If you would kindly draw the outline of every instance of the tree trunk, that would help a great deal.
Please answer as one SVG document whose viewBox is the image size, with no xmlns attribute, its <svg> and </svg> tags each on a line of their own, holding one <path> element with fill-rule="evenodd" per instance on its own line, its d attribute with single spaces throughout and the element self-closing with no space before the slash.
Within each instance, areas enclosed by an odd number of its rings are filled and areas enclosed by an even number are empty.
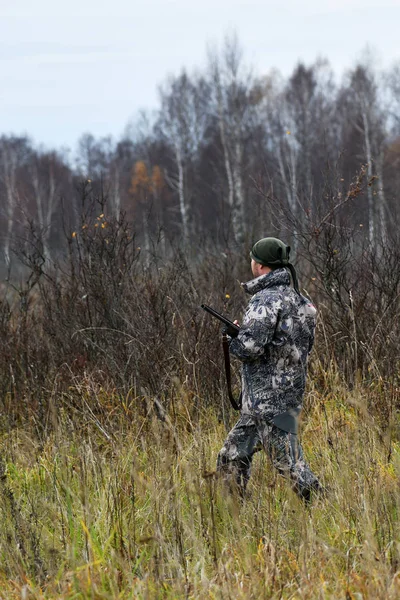
<svg viewBox="0 0 400 600">
<path fill-rule="evenodd" d="M 114 174 L 113 202 L 113 210 L 114 216 L 117 220 L 119 218 L 121 207 L 120 184 L 120 174 L 118 166 L 116 164 Z"/>
<path fill-rule="evenodd" d="M 383 148 L 381 148 L 377 162 L 377 167 L 378 185 L 379 183 L 378 192 L 379 203 L 378 207 L 379 225 L 380 236 L 380 240 L 382 244 L 386 244 L 387 238 L 387 227 L 386 206 L 386 202 L 384 193 L 383 172 L 384 152 Z"/>
<path fill-rule="evenodd" d="M 14 225 L 14 218 L 16 198 L 16 174 L 17 158 L 15 152 L 12 150 L 8 151 L 3 145 L 2 153 L 3 175 L 6 191 L 6 211 L 5 211 L 7 223 L 3 249 L 6 266 L 9 267 L 11 259 L 10 256 L 10 247 L 11 237 Z"/>
<path fill-rule="evenodd" d="M 240 141 L 236 138 L 235 147 L 235 157 L 233 173 L 233 181 L 235 193 L 235 197 L 233 211 L 233 223 L 235 234 L 235 238 L 237 242 L 243 242 L 244 238 L 244 216 L 245 218 L 243 184 L 241 168 L 242 168 L 242 147 Z"/>
<path fill-rule="evenodd" d="M 369 181 L 373 175 L 372 168 L 372 156 L 370 139 L 368 118 L 365 107 L 363 107 L 362 114 L 363 125 L 364 131 L 364 138 L 365 150 L 367 162 L 367 174 Z M 372 186 L 367 186 L 368 209 L 369 229 L 369 240 L 372 245 L 375 243 L 375 212 L 373 192 Z"/>
<path fill-rule="evenodd" d="M 176 159 L 178 170 L 178 189 L 180 212 L 181 216 L 183 233 L 184 243 L 187 244 L 189 237 L 189 212 L 188 207 L 186 202 L 184 184 L 184 169 L 181 150 L 180 150 L 179 146 L 176 146 Z"/>
<path fill-rule="evenodd" d="M 39 178 L 39 174 L 37 165 L 34 166 L 32 170 L 32 180 L 35 194 L 35 198 L 37 210 L 38 221 L 43 249 L 43 256 L 46 261 L 51 259 L 51 255 L 49 241 L 51 230 L 53 211 L 54 213 L 54 207 L 56 191 L 56 184 L 52 167 L 50 163 L 48 174 L 48 190 L 47 194 L 43 194 L 43 187 Z"/>
</svg>

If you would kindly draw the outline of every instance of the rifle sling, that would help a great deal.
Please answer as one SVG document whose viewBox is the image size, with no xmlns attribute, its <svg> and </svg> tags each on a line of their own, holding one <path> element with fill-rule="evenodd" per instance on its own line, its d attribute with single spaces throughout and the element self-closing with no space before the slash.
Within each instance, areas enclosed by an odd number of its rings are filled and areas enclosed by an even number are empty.
<svg viewBox="0 0 400 600">
<path fill-rule="evenodd" d="M 222 342 L 224 357 L 225 372 L 226 376 L 228 395 L 231 404 L 234 409 L 238 411 L 241 410 L 241 395 L 237 402 L 233 395 L 231 385 L 231 374 L 230 359 L 228 339 L 227 335 L 223 334 L 222 338 Z"/>
</svg>

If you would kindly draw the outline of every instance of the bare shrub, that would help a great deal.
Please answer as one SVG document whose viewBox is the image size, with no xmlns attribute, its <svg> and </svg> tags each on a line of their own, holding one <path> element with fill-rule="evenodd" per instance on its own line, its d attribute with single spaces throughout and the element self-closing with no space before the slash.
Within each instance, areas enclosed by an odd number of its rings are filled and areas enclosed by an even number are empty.
<svg viewBox="0 0 400 600">
<path fill-rule="evenodd" d="M 40 236 L 32 227 L 18 254 L 27 271 L 25 280 L 14 288 L 14 305 L 4 304 L 1 326 L 6 329 L 1 357 L 5 374 L 3 387 L 19 399 L 18 404 L 3 400 L 13 413 L 34 412 L 39 427 L 49 428 L 49 416 L 55 396 L 89 374 L 112 390 L 119 411 L 126 404 L 122 398 L 135 398 L 135 410 L 147 411 L 146 403 L 141 398 L 151 395 L 167 406 L 180 394 L 190 409 L 196 411 L 200 405 L 216 406 L 222 418 L 225 411 L 224 386 L 217 324 L 209 321 L 199 308 L 203 301 L 239 319 L 246 300 L 238 282 L 249 275 L 247 249 L 228 245 L 222 250 L 206 240 L 196 240 L 199 250 L 188 253 L 180 247 L 166 246 L 153 240 L 151 247 L 144 252 L 137 246 L 134 228 L 122 213 L 118 218 L 108 214 L 106 198 L 95 195 L 86 182 L 82 185 L 80 223 L 73 228 L 64 224 L 66 254 L 49 266 L 41 251 Z M 365 187 L 374 184 L 363 167 L 346 192 L 337 171 L 327 171 L 324 195 L 319 206 L 311 212 L 304 203 L 295 215 L 284 205 L 269 195 L 264 196 L 285 240 L 293 239 L 303 286 L 316 303 L 320 314 L 319 339 L 315 356 L 325 371 L 334 363 L 344 381 L 353 386 L 363 381 L 372 389 L 378 380 L 381 390 L 378 406 L 371 400 L 367 400 L 386 422 L 397 403 L 398 328 L 399 304 L 398 243 L 394 239 L 380 246 L 370 246 L 361 224 L 350 226 L 348 215 L 354 209 Z M 81 400 L 77 392 L 76 402 L 79 407 Z"/>
<path fill-rule="evenodd" d="M 357 222 L 355 216 L 362 201 L 366 201 L 365 190 L 374 186 L 376 177 L 367 177 L 368 170 L 363 166 L 346 191 L 343 186 L 340 168 L 336 166 L 325 173 L 325 186 L 319 203 L 312 212 L 309 208 L 307 199 L 303 198 L 296 215 L 283 202 L 259 189 L 274 216 L 274 223 L 283 232 L 282 237 L 291 241 L 296 250 L 297 263 L 304 289 L 308 292 L 320 311 L 319 336 L 314 355 L 328 370 L 334 363 L 346 384 L 353 386 L 362 382 L 372 387 L 378 383 L 381 389 L 378 402 L 366 399 L 374 412 L 382 415 L 382 424 L 388 425 L 388 415 L 399 402 L 398 387 L 398 369 L 400 358 L 398 345 L 400 308 L 400 281 L 398 267 L 400 240 L 396 234 L 377 243 L 370 243 L 363 223 Z"/>
</svg>

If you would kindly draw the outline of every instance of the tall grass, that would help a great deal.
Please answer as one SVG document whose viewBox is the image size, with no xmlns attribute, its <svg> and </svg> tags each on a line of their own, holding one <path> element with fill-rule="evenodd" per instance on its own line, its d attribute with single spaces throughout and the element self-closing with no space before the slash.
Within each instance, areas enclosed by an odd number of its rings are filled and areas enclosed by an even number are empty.
<svg viewBox="0 0 400 600">
<path fill-rule="evenodd" d="M 58 408 L 52 434 L 39 443 L 35 428 L 26 424 L 2 435 L 1 527 L 1 598 L 398 598 L 400 593 L 399 551 L 400 547 L 399 508 L 400 442 L 381 437 L 381 431 L 365 413 L 362 387 L 349 391 L 340 385 L 334 372 L 322 374 L 331 385 L 328 395 L 310 387 L 302 430 L 304 449 L 313 469 L 320 475 L 328 489 L 327 498 L 317 499 L 309 509 L 292 492 L 288 483 L 275 474 L 262 452 L 256 457 L 247 501 L 243 505 L 228 495 L 213 471 L 216 457 L 227 430 L 213 409 L 193 409 L 183 389 L 174 391 L 174 409 L 160 419 L 151 397 L 126 398 L 128 404 L 147 402 L 147 413 L 127 416 L 122 406 L 114 417 L 112 432 L 108 430 L 107 418 L 92 420 L 79 412 L 70 414 L 68 394 Z M 108 394 L 97 388 L 95 400 L 107 410 Z"/>
<path fill-rule="evenodd" d="M 43 259 L 40 241 L 34 235 L 19 253 L 27 276 L 9 281 L 0 290 L 0 598 L 114 599 L 121 598 L 259 599 L 266 598 L 399 599 L 400 595 L 399 477 L 400 473 L 399 280 L 396 259 L 398 244 L 389 249 L 368 248 L 347 229 L 327 218 L 299 233 L 302 283 L 316 302 L 320 316 L 302 420 L 302 443 L 308 460 L 329 491 L 307 509 L 272 468 L 262 452 L 255 457 L 248 498 L 242 503 L 228 495 L 215 473 L 216 456 L 235 417 L 226 400 L 217 327 L 198 308 L 203 301 L 237 318 L 246 302 L 238 282 L 248 277 L 248 248 L 212 248 L 210 243 L 194 256 L 181 248 L 170 249 L 170 257 L 161 256 L 156 246 L 143 257 L 124 218 L 108 219 L 103 206 L 85 211 L 80 230 L 67 232 L 67 255 L 49 267 Z"/>
</svg>

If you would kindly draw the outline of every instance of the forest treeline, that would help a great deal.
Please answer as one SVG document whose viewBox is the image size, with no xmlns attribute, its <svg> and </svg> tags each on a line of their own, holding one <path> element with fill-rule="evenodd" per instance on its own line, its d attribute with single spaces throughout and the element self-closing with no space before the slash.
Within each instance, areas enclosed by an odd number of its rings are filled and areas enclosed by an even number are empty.
<svg viewBox="0 0 400 600">
<path fill-rule="evenodd" d="M 73 166 L 63 151 L 39 149 L 28 137 L 2 136 L 0 140 L 0 260 L 3 276 L 13 261 L 14 252 L 22 253 L 33 236 L 45 260 L 52 260 L 68 247 L 68 240 L 78 237 L 86 226 L 82 198 L 97 197 L 106 209 L 106 215 L 117 219 L 122 211 L 132 225 L 141 248 L 148 251 L 154 239 L 189 241 L 194 237 L 209 238 L 222 247 L 229 242 L 241 243 L 269 233 L 280 234 L 296 246 L 297 222 L 301 226 L 312 216 L 326 212 L 329 198 L 350 225 L 362 228 L 362 236 L 375 247 L 395 235 L 400 171 L 400 62 L 385 71 L 378 71 L 367 58 L 350 69 L 338 84 L 328 61 L 320 60 L 308 66 L 300 62 L 286 79 L 277 72 L 256 76 L 246 64 L 236 37 L 231 36 L 220 51 L 209 52 L 207 65 L 202 70 L 190 74 L 184 70 L 178 75 L 169 77 L 160 88 L 160 104 L 153 118 L 141 116 L 118 142 L 108 138 L 95 139 L 89 132 L 81 137 Z M 369 185 L 346 200 L 346 192 L 362 168 Z M 292 215 L 292 226 L 283 231 L 281 212 Z"/>
</svg>

